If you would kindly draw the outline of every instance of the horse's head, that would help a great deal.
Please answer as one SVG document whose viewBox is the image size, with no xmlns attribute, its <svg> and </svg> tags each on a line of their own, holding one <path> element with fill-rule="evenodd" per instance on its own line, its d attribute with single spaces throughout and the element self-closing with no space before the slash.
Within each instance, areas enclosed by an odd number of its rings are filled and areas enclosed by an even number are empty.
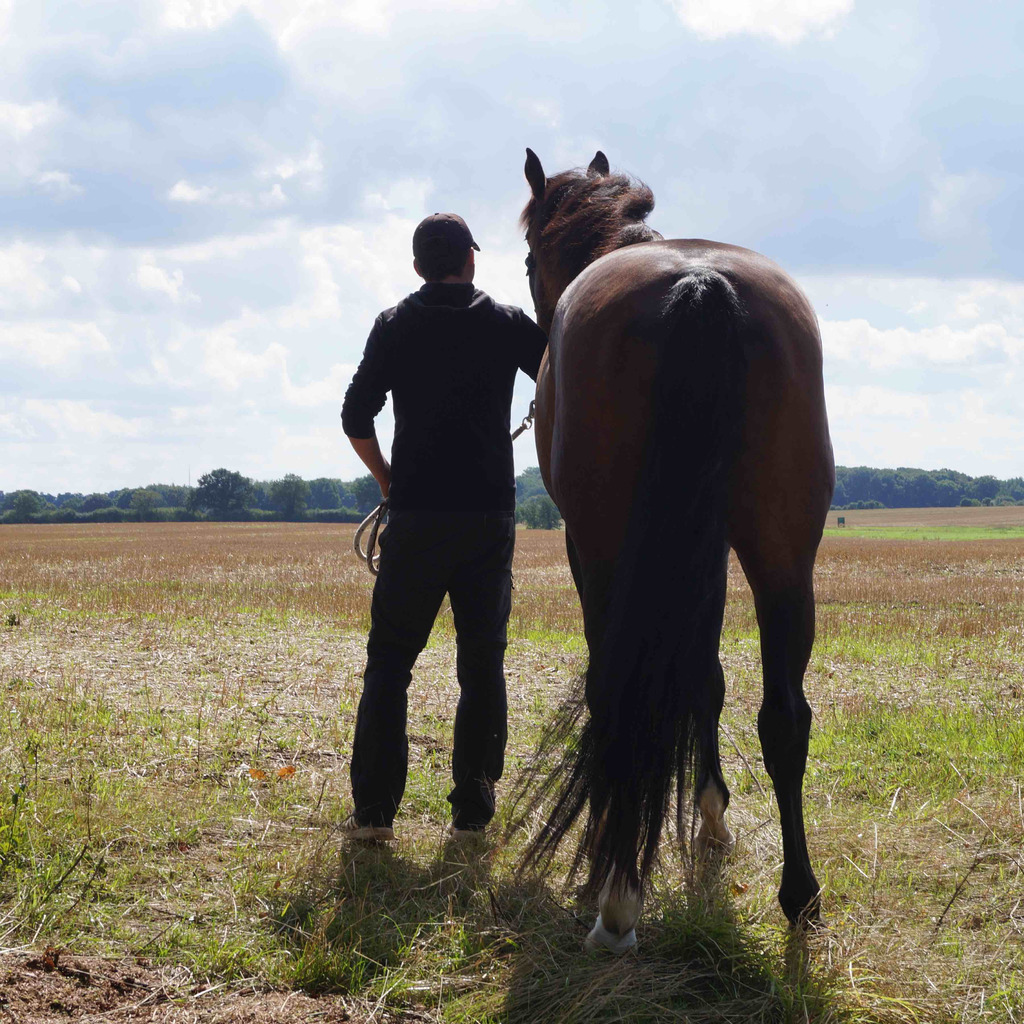
<svg viewBox="0 0 1024 1024">
<path fill-rule="evenodd" d="M 624 174 L 611 174 L 607 157 L 599 150 L 586 170 L 572 169 L 547 178 L 537 154 L 527 148 L 525 173 L 532 194 L 520 218 L 529 248 L 527 268 L 538 323 L 545 330 L 549 329 L 558 299 L 571 281 L 594 260 L 622 246 L 662 237 L 643 222 L 655 204 L 650 188 Z"/>
</svg>

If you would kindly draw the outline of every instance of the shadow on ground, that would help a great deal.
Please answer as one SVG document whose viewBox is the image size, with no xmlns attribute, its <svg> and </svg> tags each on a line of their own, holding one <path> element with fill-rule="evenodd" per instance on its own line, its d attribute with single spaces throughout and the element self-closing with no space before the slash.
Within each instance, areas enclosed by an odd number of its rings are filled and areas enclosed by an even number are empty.
<svg viewBox="0 0 1024 1024">
<path fill-rule="evenodd" d="M 636 949 L 625 956 L 589 956 L 580 949 L 587 925 L 575 926 L 552 914 L 521 934 L 521 944 L 512 960 L 502 1005 L 489 1008 L 489 1018 L 515 1024 L 542 1022 L 573 1024 L 610 1021 L 655 1022 L 804 1022 L 847 1024 L 882 1020 L 845 1005 L 813 964 L 807 940 L 791 935 L 784 958 L 771 950 L 736 920 L 730 901 L 720 896 L 675 891 L 655 893 L 648 902 Z M 484 1014 L 465 1013 L 466 1020 L 489 1019 Z"/>
<path fill-rule="evenodd" d="M 426 865 L 383 846 L 349 846 L 331 868 L 310 871 L 272 914 L 273 924 L 291 957 L 290 983 L 307 992 L 343 992 L 410 1019 L 519 1024 L 586 1024 L 605 1021 L 664 1022 L 813 1022 L 817 1024 L 883 1024 L 910 1019 L 906 1013 L 884 1015 L 854 1003 L 824 962 L 827 939 L 791 934 L 784 950 L 772 947 L 737 919 L 728 891 L 719 883 L 699 891 L 656 891 L 648 901 L 636 950 L 622 957 L 585 955 L 581 946 L 594 911 L 570 896 L 563 900 L 542 880 L 497 880 L 491 875 L 497 852 L 492 848 L 469 849 L 447 845 Z"/>
</svg>

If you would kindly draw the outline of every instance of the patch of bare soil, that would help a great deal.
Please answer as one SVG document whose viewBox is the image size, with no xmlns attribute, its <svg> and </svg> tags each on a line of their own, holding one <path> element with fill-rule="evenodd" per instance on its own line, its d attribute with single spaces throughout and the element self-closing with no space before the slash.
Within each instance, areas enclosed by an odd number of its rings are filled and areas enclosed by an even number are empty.
<svg viewBox="0 0 1024 1024">
<path fill-rule="evenodd" d="M 417 1014 L 397 1016 L 336 996 L 312 997 L 298 993 L 264 992 L 198 982 L 185 967 L 161 967 L 142 960 L 113 960 L 72 954 L 47 947 L 45 951 L 0 955 L 0 1024 L 176 1024 L 292 1024 L 297 1021 L 325 1024 L 413 1021 L 426 1019 Z"/>
</svg>

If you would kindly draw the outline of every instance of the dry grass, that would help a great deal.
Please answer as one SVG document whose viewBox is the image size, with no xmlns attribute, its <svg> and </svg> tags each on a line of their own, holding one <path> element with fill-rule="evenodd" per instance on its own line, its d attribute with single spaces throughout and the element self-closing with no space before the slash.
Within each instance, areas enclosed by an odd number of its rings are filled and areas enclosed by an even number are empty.
<svg viewBox="0 0 1024 1024">
<path fill-rule="evenodd" d="M 835 526 L 838 516 L 845 517 L 847 528 L 895 528 L 899 527 L 920 528 L 932 527 L 995 528 L 1024 528 L 1024 506 L 998 506 L 994 507 L 959 507 L 945 508 L 849 510 L 829 513 L 828 526 Z"/>
<path fill-rule="evenodd" d="M 0 949 L 51 944 L 95 956 L 143 959 L 192 978 L 152 1019 L 248 1019 L 189 992 L 225 982 L 224 999 L 255 989 L 341 993 L 317 1004 L 326 1019 L 589 1021 L 624 1020 L 1022 1020 L 1024 700 L 1024 540 L 907 541 L 828 536 L 818 561 L 819 639 L 806 684 L 817 715 L 806 789 L 811 851 L 825 887 L 830 930 L 801 944 L 788 937 L 775 899 L 780 861 L 777 817 L 759 758 L 755 721 L 760 689 L 757 637 L 749 594 L 734 565 L 722 652 L 730 687 L 723 743 L 738 853 L 716 887 L 693 887 L 685 858 L 670 845 L 644 919 L 639 956 L 612 963 L 582 959 L 578 945 L 592 911 L 567 891 L 514 881 L 517 842 L 468 860 L 445 848 L 447 754 L 456 692 L 451 622 L 443 614 L 416 671 L 410 697 L 411 773 L 396 851 L 344 850 L 333 830 L 348 809 L 347 759 L 361 672 L 370 580 L 351 554 L 351 526 L 155 524 L 151 526 L 0 527 L 0 757 L 5 779 L 0 816 Z M 526 757 L 580 662 L 579 615 L 559 533 L 520 532 L 509 677 L 512 769 Z"/>
</svg>

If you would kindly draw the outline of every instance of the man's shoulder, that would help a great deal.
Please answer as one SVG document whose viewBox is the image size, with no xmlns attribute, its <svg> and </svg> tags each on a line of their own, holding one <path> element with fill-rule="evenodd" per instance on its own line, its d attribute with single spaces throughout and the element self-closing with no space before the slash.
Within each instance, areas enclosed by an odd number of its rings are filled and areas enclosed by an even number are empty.
<svg viewBox="0 0 1024 1024">
<path fill-rule="evenodd" d="M 501 303 L 487 296 L 496 316 L 511 323 L 518 324 L 527 316 L 523 309 L 512 304 Z"/>
<path fill-rule="evenodd" d="M 382 325 L 386 325 L 394 320 L 398 312 L 401 303 L 399 303 L 382 311 L 378 315 L 375 322 Z"/>
</svg>

